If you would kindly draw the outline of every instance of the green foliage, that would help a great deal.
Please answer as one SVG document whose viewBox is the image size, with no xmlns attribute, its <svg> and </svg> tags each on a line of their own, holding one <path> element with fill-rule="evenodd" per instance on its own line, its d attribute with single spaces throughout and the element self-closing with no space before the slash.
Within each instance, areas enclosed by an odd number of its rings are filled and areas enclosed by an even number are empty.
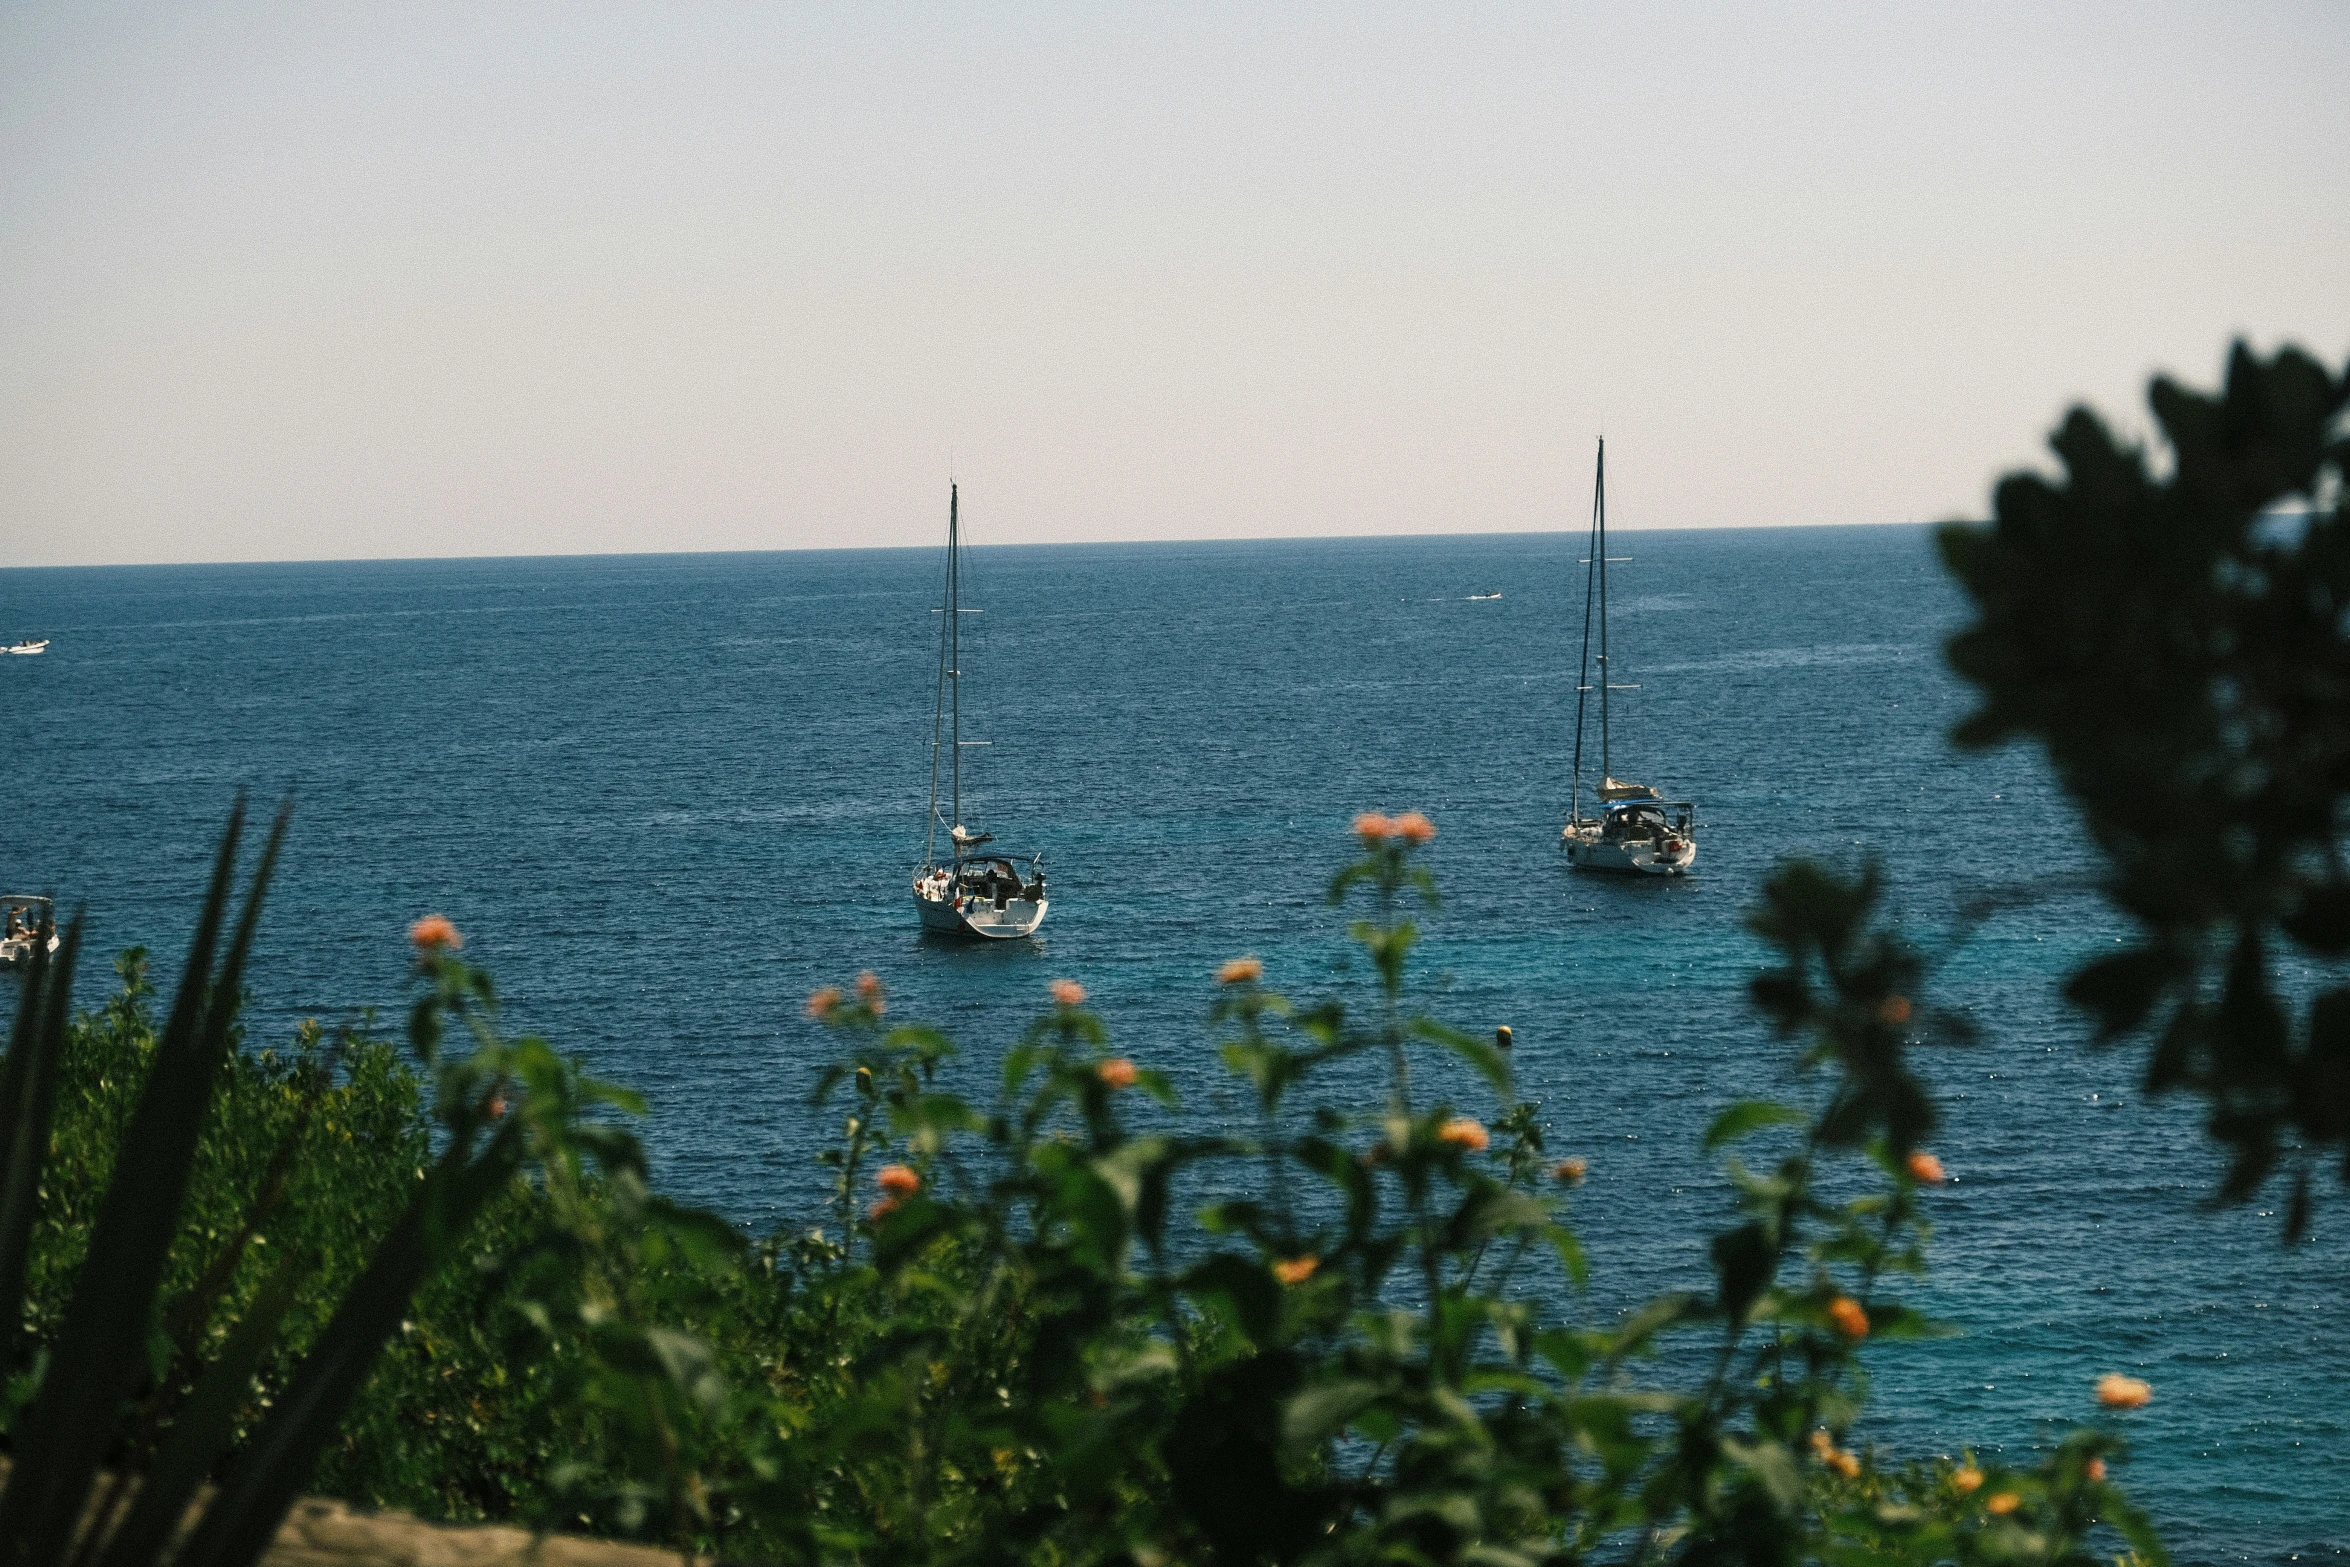
<svg viewBox="0 0 2350 1567">
<path fill-rule="evenodd" d="M 1892 1287 L 1923 1270 L 1929 1168 L 1911 1162 L 1933 1119 L 1908 1053 L 1949 1025 L 1915 997 L 1925 968 L 1875 917 L 1876 884 L 1797 866 L 1774 878 L 1754 924 L 1779 954 L 1755 994 L 1793 1050 L 1800 1104 L 1737 1104 L 1709 1132 L 1739 1196 L 1710 1288 L 1606 1315 L 1580 1303 L 1587 1266 L 1566 1211 L 1582 1163 L 1545 1149 L 1539 1107 L 1515 1100 L 1507 1054 L 1411 1009 L 1407 904 L 1434 899 L 1417 842 L 1383 825 L 1334 885 L 1373 975 L 1368 995 L 1293 1002 L 1235 963 L 1210 1009 L 1222 1059 L 1258 1107 L 1249 1127 L 1195 1132 L 1159 1072 L 1119 1055 L 1073 985 L 1010 1048 L 985 1103 L 943 1090 L 944 1037 L 891 1019 L 878 980 L 811 999 L 843 1048 L 814 1097 L 841 1125 L 828 1223 L 757 1245 L 649 1193 L 637 1144 L 612 1119 L 641 1109 L 530 1042 L 500 1036 L 489 981 L 443 948 L 423 951 L 407 1056 L 366 1029 L 219 1062 L 130 1409 L 106 1421 L 113 1459 L 171 1484 L 212 1473 L 253 1519 L 308 1466 L 270 1440 L 289 1404 L 318 1411 L 316 1366 L 392 1256 L 406 1272 L 366 1328 L 388 1342 L 316 1470 L 327 1490 L 446 1517 L 504 1517 L 667 1538 L 748 1560 L 1533 1563 L 1630 1556 L 1688 1561 L 2087 1562 L 2124 1544 L 2154 1560 L 2160 1549 L 2102 1472 L 2119 1430 L 2092 1426 L 2024 1470 L 1881 1459 L 1860 1444 L 1866 1342 L 1936 1333 Z M 92 1198 L 117 1173 L 121 1132 L 160 1051 L 135 953 L 121 993 L 68 1029 L 25 1320 L 37 1345 L 63 1339 L 60 1305 L 91 1252 Z M 455 1148 L 486 1137 L 508 1157 L 437 1230 L 410 1222 Z M 193 1424 L 222 1432 L 226 1463 L 174 1443 Z M 44 1362 L 18 1358 L 20 1398 Z"/>
<path fill-rule="evenodd" d="M 280 813 L 231 939 L 220 948 L 243 813 L 230 820 L 179 992 L 160 1033 L 149 1022 L 143 954 L 125 955 L 122 992 L 98 1013 L 67 1025 L 78 921 L 54 961 L 35 955 L 0 1080 L 0 1317 L 8 1329 L 4 1412 L 13 1461 L 0 1502 L 0 1562 L 131 1567 L 157 1559 L 206 1480 L 200 1519 L 171 1550 L 176 1567 L 234 1567 L 257 1556 L 302 1488 L 427 1277 L 452 1271 L 477 1216 L 501 1202 L 528 1215 L 504 1229 L 507 1249 L 475 1256 L 476 1273 L 502 1275 L 495 1293 L 551 1339 L 584 1346 L 552 1401 L 566 1409 L 598 1408 L 621 1427 L 624 1450 L 663 1457 L 673 1401 L 712 1395 L 698 1344 L 652 1324 L 646 1304 L 680 1269 L 680 1252 L 733 1251 L 733 1236 L 650 1198 L 635 1141 L 591 1116 L 635 1101 L 584 1078 L 539 1041 L 501 1038 L 488 979 L 420 935 L 421 995 L 408 1030 L 432 1109 L 420 1115 L 419 1077 L 368 1038 L 328 1052 L 309 1028 L 290 1058 L 235 1050 L 240 975 L 287 818 Z M 682 1469 L 654 1462 L 668 1516 L 691 1521 Z M 452 1024 L 468 1051 L 443 1052 Z"/>
<path fill-rule="evenodd" d="M 2117 1433 L 2087 1428 L 2029 1472 L 1883 1462 L 1845 1449 L 1864 1405 L 1863 1342 L 1939 1332 L 1889 1287 L 1924 1270 L 1926 1163 L 1913 1161 L 1933 1113 L 1907 1051 L 1950 1025 L 1911 999 L 1924 965 L 1875 920 L 1876 884 L 1799 865 L 1775 877 L 1755 926 L 1781 954 L 1755 991 L 1812 1087 L 1807 1108 L 1748 1102 L 1719 1118 L 1709 1145 L 1795 1128 L 1766 1167 L 1729 1163 L 1742 1213 L 1715 1242 L 1716 1287 L 1601 1321 L 1559 1288 L 1585 1271 L 1562 1194 L 1581 1166 L 1548 1159 L 1536 1106 L 1513 1101 L 1506 1055 L 1408 1012 L 1409 894 L 1432 895 L 1409 838 L 1376 821 L 1332 894 L 1374 900 L 1352 929 L 1377 983 L 1368 1005 L 1291 1003 L 1238 964 L 1214 1007 L 1224 1061 L 1258 1101 L 1251 1135 L 1190 1136 L 1143 1100 L 1156 1077 L 1110 1051 L 1104 1026 L 1071 987 L 1007 1055 L 999 1100 L 984 1108 L 936 1088 L 937 1036 L 887 1023 L 880 989 L 820 993 L 813 1007 L 847 1044 L 823 1091 L 849 1090 L 834 1212 L 844 1235 L 793 1259 L 802 1323 L 848 1324 L 835 1380 L 793 1390 L 766 1486 L 734 1497 L 745 1517 L 806 1524 L 763 1541 L 789 1555 L 883 1561 L 1558 1562 L 1616 1554 L 1690 1561 L 2091 1562 L 2098 1537 L 2159 1557 L 2159 1546 L 2102 1474 Z M 1358 1059 L 1384 1068 L 1385 1102 L 1359 1109 L 1331 1072 Z M 860 1170 L 887 1155 L 869 1213 L 851 1230 Z M 1208 1199 L 1187 1225 L 1178 1192 Z"/>
<path fill-rule="evenodd" d="M 1940 547 L 1979 614 L 1950 644 L 1950 662 L 1983 697 L 1956 737 L 1977 748 L 2024 737 L 2043 747 L 2105 861 L 2107 895 L 2139 925 L 2136 944 L 2079 970 L 2067 989 L 2108 1038 L 2149 1037 L 2148 1088 L 2191 1091 L 2210 1102 L 2209 1132 L 2233 1154 L 2221 1196 L 2246 1200 L 2281 1170 L 2289 1178 L 2288 1233 L 2305 1228 L 2318 1161 L 2334 1157 L 2350 1181 L 2350 987 L 2339 982 L 2350 943 L 2350 878 L 2341 841 L 2350 777 L 2350 447 L 2350 382 L 2290 347 L 2264 361 L 2238 344 L 2217 397 L 2156 379 L 2149 397 L 2173 461 L 2160 475 L 2085 409 L 2074 409 L 2051 440 L 2064 476 L 2011 475 L 1997 487 L 1992 524 L 1944 528 Z"/>
</svg>

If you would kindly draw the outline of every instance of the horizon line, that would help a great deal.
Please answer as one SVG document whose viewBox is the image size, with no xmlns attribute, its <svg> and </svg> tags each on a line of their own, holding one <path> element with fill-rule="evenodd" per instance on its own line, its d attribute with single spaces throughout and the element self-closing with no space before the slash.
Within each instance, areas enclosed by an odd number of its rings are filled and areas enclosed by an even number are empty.
<svg viewBox="0 0 2350 1567">
<path fill-rule="evenodd" d="M 711 549 L 568 551 L 350 556 L 285 556 L 266 558 L 68 562 L 0 565 L 0 572 L 163 569 L 291 565 L 353 565 L 456 562 L 607 560 L 737 556 L 852 554 L 937 550 L 938 543 L 814 545 Z M 1358 543 L 1551 537 L 1572 537 L 1588 529 L 1569 528 L 1350 534 L 1284 534 L 1223 537 L 1015 541 L 964 545 L 966 549 L 992 552 L 1025 549 L 1114 549 L 1131 547 L 1269 545 L 1312 542 Z M 1625 526 L 1611 531 L 1642 534 L 1829 531 L 1935 527 L 1964 518 L 1938 521 L 1644 525 Z"/>
</svg>

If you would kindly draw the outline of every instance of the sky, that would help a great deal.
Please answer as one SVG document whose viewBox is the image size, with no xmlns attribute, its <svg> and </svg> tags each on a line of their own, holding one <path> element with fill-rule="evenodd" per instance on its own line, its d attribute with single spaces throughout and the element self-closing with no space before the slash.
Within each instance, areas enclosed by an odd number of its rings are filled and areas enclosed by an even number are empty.
<svg viewBox="0 0 2350 1567">
<path fill-rule="evenodd" d="M 1981 514 L 1999 473 L 2046 463 L 2045 433 L 2078 400 L 2142 438 L 2150 374 L 2212 384 L 2235 337 L 2350 359 L 2350 7 L 2339 0 L 2146 3 L 1087 5 L 706 4 L 0 4 L 0 566 L 935 545 L 953 475 L 973 543 L 1552 530 L 1584 525 L 1594 440 L 1608 438 L 1612 527 L 1873 524 Z"/>
</svg>

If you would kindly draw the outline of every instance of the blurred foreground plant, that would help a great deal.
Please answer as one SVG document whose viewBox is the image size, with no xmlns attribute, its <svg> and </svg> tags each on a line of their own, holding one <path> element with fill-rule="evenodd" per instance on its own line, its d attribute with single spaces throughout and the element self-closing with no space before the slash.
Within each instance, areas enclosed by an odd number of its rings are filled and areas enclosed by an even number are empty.
<svg viewBox="0 0 2350 1567">
<path fill-rule="evenodd" d="M 2216 397 L 2157 378 L 2149 397 L 2173 461 L 2161 474 L 2086 409 L 2074 408 L 2051 439 L 2064 476 L 2011 475 L 1998 486 L 1990 525 L 1945 527 L 1939 541 L 1949 569 L 1973 599 L 1979 618 L 1950 641 L 1949 661 L 1983 698 L 1955 735 L 1970 748 L 2029 738 L 2043 748 L 2106 864 L 2106 894 L 2139 925 L 2134 945 L 2080 968 L 2067 989 L 2111 1042 L 2141 1031 L 2152 1038 L 2147 1087 L 2194 1092 L 2209 1103 L 2209 1131 L 2233 1156 L 2219 1195 L 2245 1201 L 2282 1167 L 2290 1181 L 2286 1233 L 2298 1237 L 2310 1219 L 2313 1174 L 2329 1159 L 2350 1182 L 2350 929 L 2350 526 L 2350 382 L 2292 347 L 2264 361 L 2238 343 Z"/>
</svg>

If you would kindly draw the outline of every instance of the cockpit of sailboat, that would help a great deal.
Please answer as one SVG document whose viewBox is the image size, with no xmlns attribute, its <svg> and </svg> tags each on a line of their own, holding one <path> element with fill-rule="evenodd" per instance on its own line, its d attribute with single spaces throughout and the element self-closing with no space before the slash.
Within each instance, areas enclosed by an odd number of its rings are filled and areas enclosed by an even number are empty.
<svg viewBox="0 0 2350 1567">
<path fill-rule="evenodd" d="M 1694 806 L 1690 803 L 1643 799 L 1610 803 L 1602 809 L 1601 840 L 1608 843 L 1663 842 L 1688 837 L 1693 828 Z"/>
</svg>

